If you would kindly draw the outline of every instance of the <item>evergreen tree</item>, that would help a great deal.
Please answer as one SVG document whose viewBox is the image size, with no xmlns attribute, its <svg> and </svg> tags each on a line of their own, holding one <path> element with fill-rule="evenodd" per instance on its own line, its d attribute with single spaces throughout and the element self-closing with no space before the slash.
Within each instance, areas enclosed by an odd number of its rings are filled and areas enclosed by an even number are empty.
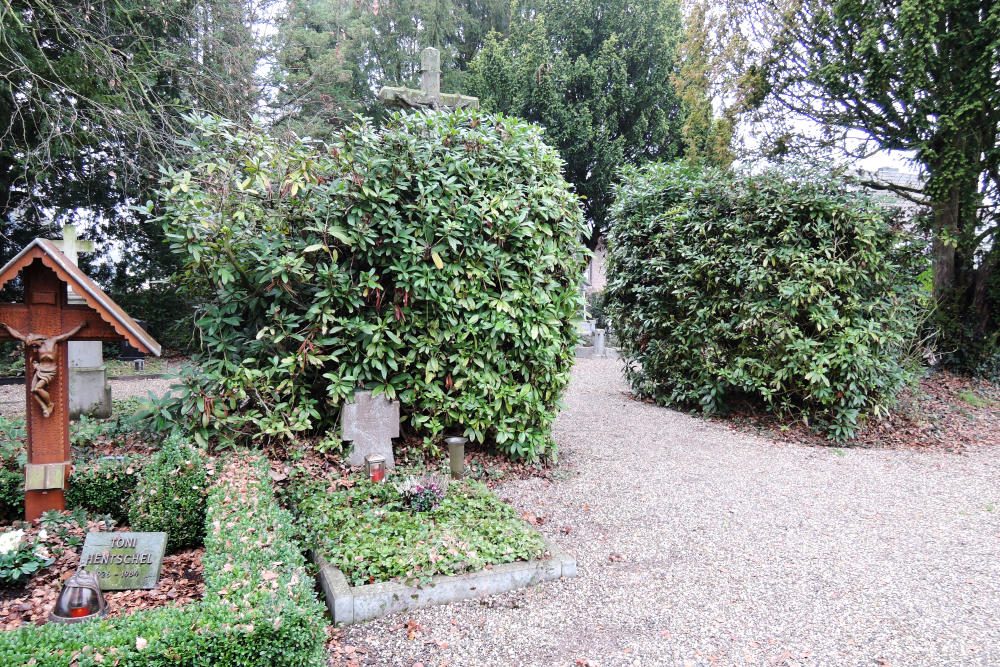
<svg viewBox="0 0 1000 667">
<path fill-rule="evenodd" d="M 34 237 L 56 235 L 65 221 L 83 222 L 89 236 L 116 241 L 127 250 L 122 262 L 100 274 L 107 287 L 122 290 L 171 273 L 173 260 L 162 241 L 162 230 L 129 207 L 148 197 L 159 177 L 158 165 L 176 155 L 183 111 L 196 108 L 236 118 L 247 117 L 256 107 L 259 91 L 254 79 L 258 54 L 252 26 L 259 20 L 261 0 L 181 0 L 169 3 L 146 3 L 135 0 L 95 3 L 66 0 L 12 0 L 0 2 L 0 260 L 6 260 Z"/>
<path fill-rule="evenodd" d="M 743 24 L 764 30 L 756 42 L 769 45 L 746 77 L 747 102 L 773 130 L 763 145 L 772 155 L 837 152 L 858 160 L 877 150 L 909 151 L 927 179 L 923 189 L 882 184 L 899 196 L 930 205 L 929 231 L 933 239 L 933 284 L 944 336 L 942 347 L 961 366 L 993 363 L 992 372 L 1000 373 L 1000 238 L 1000 4 L 994 0 L 793 0 L 748 0 L 749 13 Z M 820 133 L 804 134 L 802 128 L 820 127 Z"/>
<path fill-rule="evenodd" d="M 614 0 L 598 3 L 591 0 L 532 0 L 517 7 L 507 36 L 491 35 L 473 62 L 469 93 L 478 95 L 486 109 L 512 114 L 544 125 L 549 142 L 557 146 L 566 164 L 567 178 L 584 198 L 584 209 L 592 226 L 587 245 L 595 248 L 605 228 L 612 187 L 619 166 L 658 159 L 671 160 L 684 154 L 682 105 L 672 80 L 682 28 L 677 0 Z"/>
<path fill-rule="evenodd" d="M 300 135 L 326 139 L 357 112 L 377 118 L 384 113 L 374 94 L 384 85 L 417 87 L 419 83 L 419 54 L 424 47 L 433 46 L 441 50 L 442 90 L 464 92 L 465 72 L 487 33 L 493 30 L 506 30 L 509 19 L 509 4 L 504 0 L 291 0 L 279 21 L 279 47 L 274 82 L 278 91 L 275 101 L 275 125 Z"/>
</svg>

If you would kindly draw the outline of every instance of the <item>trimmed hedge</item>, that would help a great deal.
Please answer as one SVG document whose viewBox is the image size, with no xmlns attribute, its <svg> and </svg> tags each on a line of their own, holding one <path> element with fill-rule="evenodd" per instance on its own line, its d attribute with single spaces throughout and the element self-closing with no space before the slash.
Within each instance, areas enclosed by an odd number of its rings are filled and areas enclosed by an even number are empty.
<svg viewBox="0 0 1000 667">
<path fill-rule="evenodd" d="M 184 261 L 183 284 L 205 298 L 198 326 L 207 357 L 186 380 L 184 391 L 164 400 L 159 416 L 179 429 L 197 425 L 196 437 L 249 441 L 295 439 L 300 433 L 335 433 L 339 406 L 362 387 L 400 399 L 409 430 L 436 445 L 448 431 L 462 433 L 474 441 L 491 441 L 511 456 L 533 460 L 554 452 L 550 431 L 574 358 L 579 291 L 586 252 L 579 239 L 585 228 L 579 201 L 562 175 L 559 155 L 542 141 L 541 129 L 509 117 L 462 111 L 393 115 L 381 130 L 362 122 L 348 128 L 328 147 L 275 139 L 258 130 L 240 131 L 223 120 L 198 119 L 192 161 L 187 170 L 166 170 L 160 201 L 167 236 Z"/>
<path fill-rule="evenodd" d="M 884 415 L 917 366 L 917 330 L 926 312 L 926 299 L 917 276 L 922 269 L 918 245 L 898 228 L 891 211 L 831 174 L 767 172 L 758 175 L 734 174 L 676 164 L 655 164 L 626 170 L 612 210 L 613 225 L 609 238 L 607 309 L 627 363 L 626 376 L 636 394 L 664 404 L 699 408 L 708 413 L 724 413 L 733 397 L 749 397 L 779 414 L 797 414 L 835 438 L 850 437 L 866 415 Z"/>
<path fill-rule="evenodd" d="M 206 591 L 203 601 L 180 608 L 164 608 L 136 613 L 123 618 L 81 624 L 32 626 L 0 634 L 0 665 L 34 664 L 39 666 L 116 664 L 122 666 L 170 665 L 323 666 L 324 609 L 318 601 L 301 552 L 296 548 L 291 516 L 276 504 L 265 460 L 238 454 L 227 465 L 209 494 L 204 563 Z"/>
<path fill-rule="evenodd" d="M 120 460 L 112 459 L 103 459 L 82 464 L 74 464 L 66 497 L 66 507 L 71 508 L 83 507 L 89 513 L 101 515 L 109 515 L 119 524 L 127 523 L 133 494 L 142 474 L 142 462 L 138 457 L 128 456 Z"/>
<path fill-rule="evenodd" d="M 201 545 L 204 539 L 208 474 L 211 464 L 208 458 L 202 450 L 183 443 L 179 438 L 170 438 L 143 470 L 141 478 L 128 505 L 128 522 L 133 530 L 143 532 L 168 532 L 167 552 L 171 553 L 181 549 Z"/>
</svg>

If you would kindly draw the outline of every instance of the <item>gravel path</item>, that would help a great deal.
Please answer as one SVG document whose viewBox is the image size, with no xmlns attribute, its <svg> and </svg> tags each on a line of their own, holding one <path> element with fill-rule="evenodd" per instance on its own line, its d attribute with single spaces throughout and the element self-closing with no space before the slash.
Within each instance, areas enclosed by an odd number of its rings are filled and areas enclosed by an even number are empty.
<svg viewBox="0 0 1000 667">
<path fill-rule="evenodd" d="M 743 664 L 750 665 L 1000 665 L 1000 447 L 982 449 L 965 455 L 789 446 L 732 432 L 725 426 L 625 398 L 617 361 L 580 359 L 555 431 L 568 478 L 555 482 L 533 479 L 506 484 L 499 493 L 520 509 L 547 518 L 541 530 L 578 559 L 580 576 L 490 598 L 389 617 L 347 629 L 343 641 L 364 664 L 422 666 Z"/>
<path fill-rule="evenodd" d="M 146 398 L 151 393 L 157 396 L 161 396 L 166 393 L 174 380 L 166 378 L 147 378 L 135 379 L 117 378 L 111 377 L 110 381 L 112 392 L 112 401 L 134 397 Z M 25 413 L 25 387 L 23 383 L 11 385 L 0 385 L 0 415 L 8 417 L 23 417 Z"/>
</svg>

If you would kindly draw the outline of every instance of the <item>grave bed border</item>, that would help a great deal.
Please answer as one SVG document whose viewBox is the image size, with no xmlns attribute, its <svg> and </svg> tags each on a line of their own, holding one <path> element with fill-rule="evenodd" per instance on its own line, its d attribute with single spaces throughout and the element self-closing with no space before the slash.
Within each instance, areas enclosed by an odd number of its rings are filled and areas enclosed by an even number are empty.
<svg viewBox="0 0 1000 667">
<path fill-rule="evenodd" d="M 346 626 L 401 612 L 471 599 L 477 599 L 549 581 L 578 576 L 576 560 L 543 535 L 538 533 L 551 557 L 496 565 L 490 568 L 456 575 L 434 575 L 429 582 L 412 585 L 391 581 L 351 587 L 342 571 L 326 562 L 315 550 L 309 554 L 318 569 L 317 578 L 326 600 L 326 604 L 335 625 Z"/>
</svg>

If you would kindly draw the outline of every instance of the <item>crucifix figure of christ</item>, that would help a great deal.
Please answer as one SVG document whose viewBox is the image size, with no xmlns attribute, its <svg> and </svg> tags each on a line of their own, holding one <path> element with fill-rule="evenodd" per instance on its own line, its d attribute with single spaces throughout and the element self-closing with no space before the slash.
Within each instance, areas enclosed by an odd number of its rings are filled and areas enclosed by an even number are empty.
<svg viewBox="0 0 1000 667">
<path fill-rule="evenodd" d="M 23 334 L 5 323 L 0 322 L 10 335 L 24 344 L 25 354 L 30 354 L 32 348 L 36 348 L 32 362 L 33 372 L 30 384 L 30 391 L 42 410 L 43 417 L 49 418 L 53 410 L 53 403 L 48 388 L 56 378 L 58 370 L 59 354 L 58 344 L 66 341 L 86 326 L 86 322 L 82 322 L 68 332 L 55 336 L 48 337 L 38 334 Z"/>
<path fill-rule="evenodd" d="M 48 510 L 65 508 L 65 491 L 70 461 L 68 390 L 68 340 L 115 341 L 126 339 L 134 346 L 150 354 L 159 355 L 161 347 L 49 240 L 37 238 L 0 270 L 0 287 L 20 275 L 23 285 L 24 303 L 0 303 L 0 340 L 17 340 L 23 342 L 25 353 L 26 394 L 26 415 L 28 462 L 25 468 L 25 519 L 32 521 Z M 68 295 L 70 289 L 82 299 L 79 303 L 70 302 Z"/>
<path fill-rule="evenodd" d="M 436 48 L 428 47 L 421 52 L 421 90 L 410 89 L 403 87 L 382 87 L 377 96 L 385 105 L 419 109 L 425 108 L 438 109 L 479 108 L 480 104 L 477 97 L 465 96 L 458 94 L 441 94 L 440 89 L 440 53 Z"/>
</svg>

